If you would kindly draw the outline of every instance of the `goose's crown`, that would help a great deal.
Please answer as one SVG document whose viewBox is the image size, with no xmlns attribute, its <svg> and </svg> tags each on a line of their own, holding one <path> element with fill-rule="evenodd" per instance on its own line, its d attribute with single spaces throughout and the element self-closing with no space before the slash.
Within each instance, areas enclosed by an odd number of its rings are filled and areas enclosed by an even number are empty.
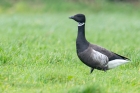
<svg viewBox="0 0 140 93">
<path fill-rule="evenodd" d="M 76 14 L 76 15 L 69 17 L 69 18 L 74 20 L 79 23 L 85 23 L 86 19 L 84 14 Z"/>
</svg>

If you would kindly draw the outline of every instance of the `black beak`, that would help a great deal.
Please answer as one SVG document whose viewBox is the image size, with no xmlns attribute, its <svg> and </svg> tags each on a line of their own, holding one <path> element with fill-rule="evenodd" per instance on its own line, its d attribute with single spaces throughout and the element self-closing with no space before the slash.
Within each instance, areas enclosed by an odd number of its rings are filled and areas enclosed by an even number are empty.
<svg viewBox="0 0 140 93">
<path fill-rule="evenodd" d="M 69 19 L 73 19 L 74 17 L 75 16 L 71 16 L 70 18 L 69 16 Z"/>
</svg>

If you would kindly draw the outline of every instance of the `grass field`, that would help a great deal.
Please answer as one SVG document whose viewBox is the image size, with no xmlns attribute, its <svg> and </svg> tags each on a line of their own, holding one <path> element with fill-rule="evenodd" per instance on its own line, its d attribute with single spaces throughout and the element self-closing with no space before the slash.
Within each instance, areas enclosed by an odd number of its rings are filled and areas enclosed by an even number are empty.
<svg viewBox="0 0 140 93">
<path fill-rule="evenodd" d="M 77 23 L 73 21 L 68 19 L 68 17 L 78 12 L 44 13 L 28 13 L 30 14 L 24 13 L 9 13 L 11 14 L 6 13 L 0 14 L 0 93 L 140 93 L 140 29 L 140 15 L 138 11 L 133 14 L 129 13 L 115 12 L 102 12 L 85 12 L 87 18 L 86 27 L 86 35 L 87 39 L 91 42 L 102 46 L 114 52 L 118 53 L 127 57 L 131 59 L 131 63 L 126 64 L 106 72 L 95 70 L 91 75 L 89 72 L 90 69 L 81 62 L 76 55 L 75 42 L 77 34 Z"/>
</svg>

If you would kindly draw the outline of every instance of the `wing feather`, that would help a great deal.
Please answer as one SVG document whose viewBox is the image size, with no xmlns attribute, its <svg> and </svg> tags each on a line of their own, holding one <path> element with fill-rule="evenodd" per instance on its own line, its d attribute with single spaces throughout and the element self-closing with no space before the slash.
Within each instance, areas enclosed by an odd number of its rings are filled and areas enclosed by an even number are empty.
<svg viewBox="0 0 140 93">
<path fill-rule="evenodd" d="M 109 60 L 109 61 L 117 59 L 123 59 L 127 60 L 125 59 L 129 60 L 131 59 L 128 59 L 128 58 L 115 53 L 113 53 L 113 52 L 99 46 L 92 44 L 89 45 L 95 50 L 107 56 Z"/>
</svg>

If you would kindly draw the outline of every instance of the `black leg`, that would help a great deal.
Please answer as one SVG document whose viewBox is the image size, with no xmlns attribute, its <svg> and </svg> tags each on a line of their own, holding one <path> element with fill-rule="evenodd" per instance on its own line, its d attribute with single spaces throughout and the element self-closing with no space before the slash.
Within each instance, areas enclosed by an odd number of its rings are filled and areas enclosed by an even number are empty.
<svg viewBox="0 0 140 93">
<path fill-rule="evenodd" d="M 90 74 L 93 72 L 94 68 L 91 68 Z"/>
<path fill-rule="evenodd" d="M 104 72 L 107 72 L 107 67 L 105 67 L 104 70 Z"/>
</svg>

